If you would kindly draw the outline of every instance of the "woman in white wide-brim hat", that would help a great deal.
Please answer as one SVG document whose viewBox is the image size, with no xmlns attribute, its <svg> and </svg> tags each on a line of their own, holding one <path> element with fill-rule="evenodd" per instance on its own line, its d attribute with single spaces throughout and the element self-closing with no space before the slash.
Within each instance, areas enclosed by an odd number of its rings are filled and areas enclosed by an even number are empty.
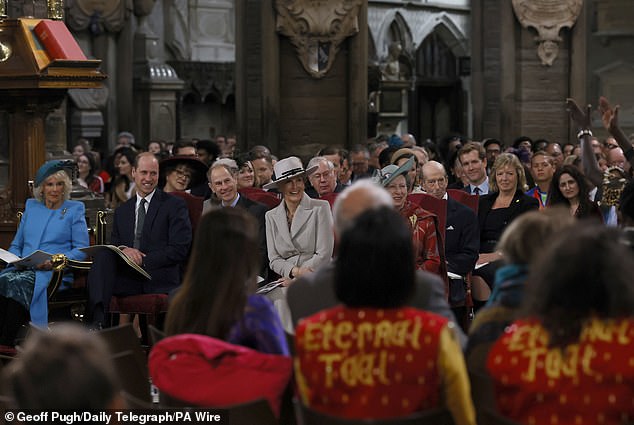
<svg viewBox="0 0 634 425">
<path fill-rule="evenodd" d="M 312 199 L 305 193 L 305 178 L 315 171 L 317 167 L 312 167 L 305 171 L 299 158 L 295 157 L 288 157 L 277 162 L 274 167 L 275 179 L 263 187 L 267 189 L 276 188 L 283 196 L 282 202 L 275 208 L 266 213 L 266 228 L 268 255 L 271 269 L 282 277 L 293 279 L 302 274 L 315 269 L 322 264 L 330 260 L 333 252 L 334 240 L 332 225 L 332 216 L 328 201 Z"/>
<path fill-rule="evenodd" d="M 316 170 L 316 166 L 305 171 L 299 158 L 295 157 L 288 157 L 277 162 L 274 167 L 275 179 L 264 186 L 265 189 L 276 188 L 283 196 L 282 202 L 275 208 L 267 212 L 265 218 L 268 255 L 270 268 L 285 279 L 284 286 L 297 277 L 305 273 L 313 271 L 332 258 L 334 244 L 333 221 L 329 203 L 323 200 L 313 199 L 305 194 L 305 178 Z M 273 301 L 286 331 L 293 332 L 292 322 L 285 295 L 286 288 L 278 288 L 267 295 Z"/>
</svg>

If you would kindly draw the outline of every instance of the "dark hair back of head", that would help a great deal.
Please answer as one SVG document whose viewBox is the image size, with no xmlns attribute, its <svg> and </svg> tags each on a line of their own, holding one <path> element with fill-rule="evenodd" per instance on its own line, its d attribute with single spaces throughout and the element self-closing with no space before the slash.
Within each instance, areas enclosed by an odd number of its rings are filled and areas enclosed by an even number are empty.
<svg viewBox="0 0 634 425">
<path fill-rule="evenodd" d="M 196 149 L 200 149 L 204 150 L 209 154 L 211 158 L 211 162 L 215 161 L 222 153 L 220 147 L 214 141 L 206 139 L 202 139 L 204 140 L 199 140 L 196 144 Z"/>
<path fill-rule="evenodd" d="M 584 321 L 594 316 L 604 319 L 631 316 L 634 309 L 634 287 L 631 283 L 631 278 L 634 274 L 634 259 L 631 252 L 623 245 L 617 242 L 620 234 L 617 230 L 587 223 L 575 225 L 553 241 L 534 266 L 527 282 L 527 292 L 522 314 L 540 319 L 544 327 L 549 333 L 551 346 L 563 347 L 578 340 Z"/>
<path fill-rule="evenodd" d="M 17 409 L 60 410 L 102 410 L 110 408 L 119 388 L 118 381 L 106 347 L 96 333 L 89 333 L 86 329 L 74 324 L 57 325 L 52 331 L 34 331 L 27 339 L 23 351 L 8 367 L 3 374 L 3 385 L 7 394 L 14 400 Z"/>
<path fill-rule="evenodd" d="M 256 220 L 247 212 L 238 208 L 218 208 L 203 215 L 198 225 L 187 271 L 181 288 L 170 305 L 166 320 L 165 330 L 168 335 L 184 333 L 196 333 L 224 339 L 235 322 L 243 316 L 248 284 L 253 284 L 259 269 L 258 229 Z"/>
<path fill-rule="evenodd" d="M 342 235 L 336 263 L 335 288 L 337 298 L 346 305 L 352 307 L 395 308 L 404 305 L 411 296 L 414 288 L 414 279 L 415 267 L 411 231 L 403 218 L 389 206 L 364 212 L 358 216 L 350 227 Z"/>
</svg>

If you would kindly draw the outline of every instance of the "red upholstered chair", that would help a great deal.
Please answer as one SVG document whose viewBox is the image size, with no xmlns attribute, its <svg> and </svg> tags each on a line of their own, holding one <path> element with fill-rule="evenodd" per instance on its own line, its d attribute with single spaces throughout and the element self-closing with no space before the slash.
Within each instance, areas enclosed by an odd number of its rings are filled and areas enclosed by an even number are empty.
<svg viewBox="0 0 634 425">
<path fill-rule="evenodd" d="M 448 189 L 447 192 L 448 196 L 466 206 L 470 208 L 477 214 L 478 210 L 479 200 L 479 195 L 475 194 L 470 194 L 462 190 L 456 189 Z"/>
<path fill-rule="evenodd" d="M 159 322 L 162 315 L 166 314 L 168 303 L 168 294 L 138 294 L 140 295 L 122 296 L 118 297 L 112 296 L 109 310 L 111 314 L 137 314 L 145 320 L 145 326 L 141 328 L 143 335 L 143 341 L 146 345 L 149 340 L 147 326 L 151 325 L 155 327 L 159 326 Z"/>
<path fill-rule="evenodd" d="M 251 200 L 257 202 L 261 203 L 267 206 L 271 209 L 279 205 L 281 201 L 277 194 L 270 192 L 265 191 L 259 188 L 243 188 L 239 190 L 241 195 L 245 196 Z"/>
<path fill-rule="evenodd" d="M 170 192 L 169 194 L 173 196 L 178 197 L 184 200 L 187 206 L 193 234 L 195 234 L 196 229 L 199 221 L 202 214 L 204 198 L 192 195 L 186 192 Z"/>
<path fill-rule="evenodd" d="M 328 201 L 332 210 L 335 201 L 337 196 L 338 196 L 338 193 L 333 192 L 324 195 L 319 198 L 320 199 Z"/>
</svg>

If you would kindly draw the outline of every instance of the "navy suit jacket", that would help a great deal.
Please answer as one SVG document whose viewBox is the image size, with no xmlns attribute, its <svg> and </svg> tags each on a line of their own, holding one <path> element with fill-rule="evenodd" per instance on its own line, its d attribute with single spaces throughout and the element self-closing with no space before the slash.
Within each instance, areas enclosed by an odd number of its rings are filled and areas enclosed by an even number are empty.
<svg viewBox="0 0 634 425">
<path fill-rule="evenodd" d="M 463 276 L 472 271 L 479 255 L 479 247 L 480 241 L 478 220 L 475 212 L 468 207 L 451 198 L 447 198 L 447 214 L 445 238 L 445 253 L 449 271 Z"/>
<path fill-rule="evenodd" d="M 151 275 L 152 280 L 144 282 L 144 293 L 167 293 L 181 283 L 181 266 L 187 258 L 192 240 L 192 230 L 186 205 L 182 199 L 174 197 L 156 188 L 148 208 L 144 223 L 139 250 L 146 255 L 143 260 L 143 268 Z M 116 209 L 114 215 L 111 243 L 116 246 L 133 246 L 134 238 L 136 195 Z"/>
<path fill-rule="evenodd" d="M 259 275 L 266 280 L 268 276 L 269 265 L 268 264 L 268 254 L 266 238 L 266 234 L 265 215 L 269 208 L 263 204 L 251 200 L 241 194 L 236 206 L 245 209 L 257 219 L 258 223 L 258 230 L 259 234 L 258 236 L 260 252 L 261 271 Z"/>
</svg>

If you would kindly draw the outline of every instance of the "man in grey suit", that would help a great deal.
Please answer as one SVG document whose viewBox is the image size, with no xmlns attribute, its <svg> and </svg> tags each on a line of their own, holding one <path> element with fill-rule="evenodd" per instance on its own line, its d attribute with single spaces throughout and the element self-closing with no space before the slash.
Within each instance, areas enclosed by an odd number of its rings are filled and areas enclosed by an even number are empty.
<svg viewBox="0 0 634 425">
<path fill-rule="evenodd" d="M 339 304 L 334 292 L 334 263 L 330 263 L 321 267 L 314 273 L 300 276 L 288 287 L 287 298 L 294 326 L 303 318 Z M 359 180 L 346 189 L 338 197 L 333 208 L 335 236 L 336 240 L 353 222 L 355 218 L 365 211 L 376 208 L 393 205 L 391 197 L 387 191 L 369 180 Z M 455 323 L 455 317 L 448 304 L 444 291 L 444 283 L 435 275 L 422 271 L 417 271 L 416 278 L 416 290 L 408 305 L 413 307 L 433 312 L 448 318 Z M 466 346 L 466 337 L 458 325 L 454 326 L 462 347 Z"/>
</svg>

